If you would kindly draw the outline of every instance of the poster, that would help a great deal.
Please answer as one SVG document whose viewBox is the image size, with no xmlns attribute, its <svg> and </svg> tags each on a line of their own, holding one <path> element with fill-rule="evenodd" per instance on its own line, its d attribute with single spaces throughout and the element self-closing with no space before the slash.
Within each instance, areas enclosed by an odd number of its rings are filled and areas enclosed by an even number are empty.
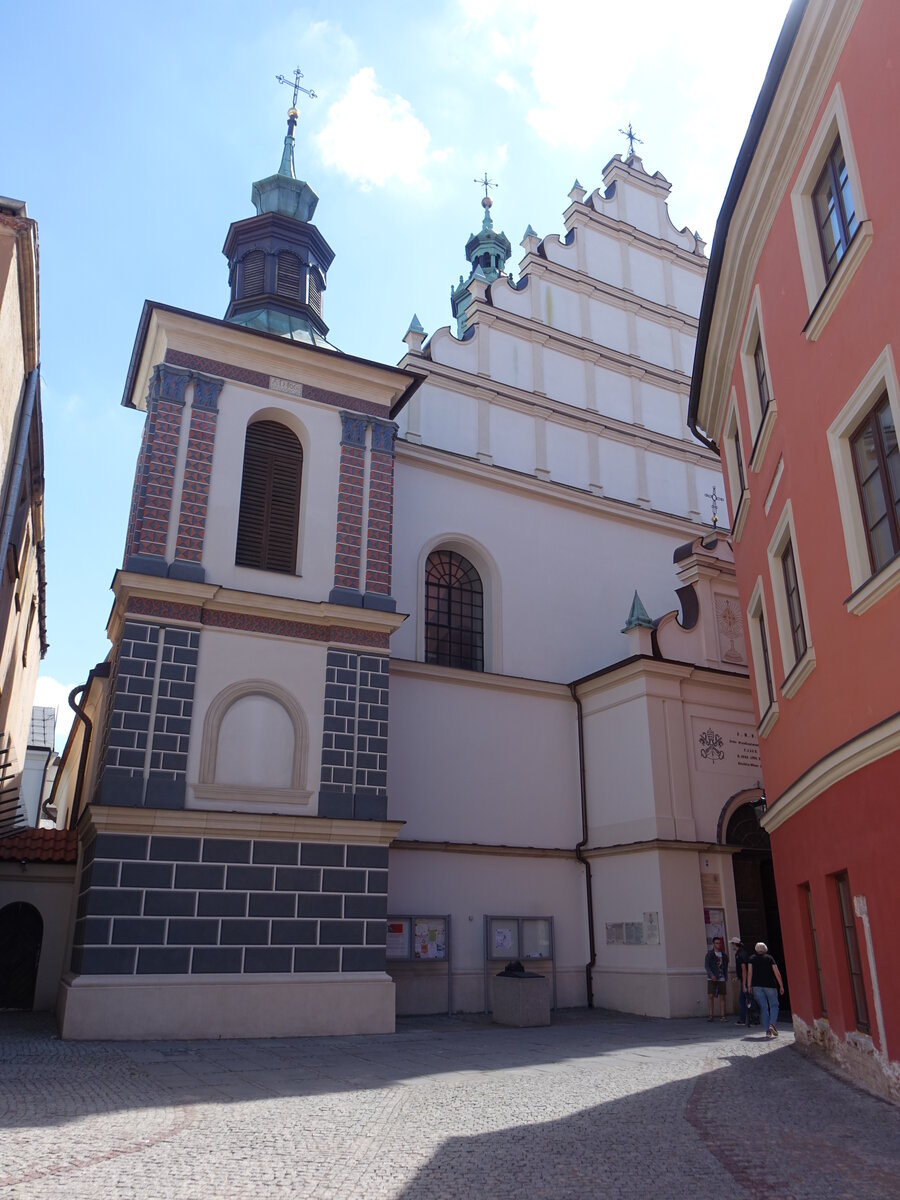
<svg viewBox="0 0 900 1200">
<path fill-rule="evenodd" d="M 490 956 L 494 958 L 506 958 L 515 959 L 519 957 L 518 920 L 506 918 L 491 919 Z"/>
<path fill-rule="evenodd" d="M 726 939 L 725 914 L 723 908 L 704 908 L 707 944 L 708 948 L 712 948 L 713 938 L 720 937 L 725 943 Z"/>
<path fill-rule="evenodd" d="M 420 960 L 442 960 L 446 958 L 446 918 L 416 918 L 414 923 L 413 958 Z"/>
<path fill-rule="evenodd" d="M 386 946 L 386 959 L 406 959 L 410 957 L 409 941 L 410 923 L 409 918 L 389 918 L 387 923 Z"/>
</svg>

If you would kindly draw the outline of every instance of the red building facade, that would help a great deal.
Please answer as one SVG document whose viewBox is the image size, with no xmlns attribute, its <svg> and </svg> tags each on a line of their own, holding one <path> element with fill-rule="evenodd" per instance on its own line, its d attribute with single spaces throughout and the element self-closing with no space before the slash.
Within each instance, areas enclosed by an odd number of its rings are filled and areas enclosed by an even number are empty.
<svg viewBox="0 0 900 1200">
<path fill-rule="evenodd" d="M 771 838 L 795 1029 L 801 1039 L 817 1041 L 866 1085 L 900 1101 L 900 941 L 896 934 L 900 881 L 896 858 L 900 820 L 900 458 L 896 432 L 900 424 L 900 216 L 900 162 L 885 150 L 891 115 L 900 106 L 900 7 L 890 0 L 795 0 L 782 31 L 719 218 L 701 318 L 688 420 L 698 437 L 720 451 L 725 471 L 741 600 L 746 619 L 768 807 L 762 822 Z"/>
</svg>

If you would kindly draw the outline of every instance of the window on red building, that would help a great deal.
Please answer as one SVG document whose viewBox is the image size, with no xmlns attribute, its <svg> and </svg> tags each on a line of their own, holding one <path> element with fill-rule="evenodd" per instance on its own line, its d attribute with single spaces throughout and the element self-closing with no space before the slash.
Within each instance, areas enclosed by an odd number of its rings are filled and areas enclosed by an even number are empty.
<svg viewBox="0 0 900 1200">
<path fill-rule="evenodd" d="M 826 278 L 830 280 L 847 250 L 851 241 L 859 226 L 844 153 L 839 137 L 831 149 L 813 191 L 813 199 Z"/>
<path fill-rule="evenodd" d="M 849 878 L 846 872 L 834 877 L 838 896 L 845 948 L 846 952 L 857 1028 L 864 1032 L 869 1032 L 869 1019 L 858 939 L 857 934 Z"/>
<path fill-rule="evenodd" d="M 771 398 L 761 334 L 756 340 L 753 352 L 753 356 L 756 379 L 756 385 L 758 394 L 761 416 L 765 417 Z"/>
<path fill-rule="evenodd" d="M 877 572 L 900 551 L 900 451 L 888 396 L 884 393 L 851 437 L 854 468 L 862 511 L 872 569 Z"/>
<path fill-rule="evenodd" d="M 790 632 L 793 646 L 795 662 L 799 662 L 806 651 L 807 645 L 803 615 L 792 542 L 788 541 L 781 554 L 781 559 Z"/>
</svg>

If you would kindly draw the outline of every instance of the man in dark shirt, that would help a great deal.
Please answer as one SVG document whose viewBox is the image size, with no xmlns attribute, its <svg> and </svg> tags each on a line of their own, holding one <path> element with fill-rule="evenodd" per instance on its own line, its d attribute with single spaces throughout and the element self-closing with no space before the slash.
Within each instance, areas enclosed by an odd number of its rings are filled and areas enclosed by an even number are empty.
<svg viewBox="0 0 900 1200">
<path fill-rule="evenodd" d="M 704 964 L 707 978 L 708 990 L 709 1021 L 713 1021 L 715 996 L 719 996 L 720 1016 L 721 1022 L 726 1020 L 725 1012 L 728 962 L 728 957 L 724 947 L 724 940 L 720 937 L 715 937 L 711 948 L 706 955 Z"/>
<path fill-rule="evenodd" d="M 748 984 L 752 989 L 753 995 L 760 1007 L 762 1025 L 767 1030 L 766 1039 L 778 1036 L 777 1023 L 779 1011 L 779 995 L 783 995 L 784 989 L 782 977 L 773 957 L 768 952 L 767 946 L 763 941 L 755 944 L 755 954 L 751 956 L 748 968 Z"/>
<path fill-rule="evenodd" d="M 734 936 L 729 940 L 734 953 L 735 972 L 737 978 L 739 993 L 739 1017 L 736 1023 L 740 1025 L 748 1025 L 750 1021 L 750 1000 L 751 994 L 748 981 L 748 966 L 750 957 L 739 936 Z"/>
</svg>

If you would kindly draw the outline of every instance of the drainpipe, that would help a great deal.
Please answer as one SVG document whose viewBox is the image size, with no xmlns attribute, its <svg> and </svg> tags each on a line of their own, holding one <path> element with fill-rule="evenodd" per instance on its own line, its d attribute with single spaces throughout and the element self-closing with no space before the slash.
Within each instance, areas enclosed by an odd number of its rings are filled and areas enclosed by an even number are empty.
<svg viewBox="0 0 900 1200">
<path fill-rule="evenodd" d="M 76 717 L 84 724 L 85 729 L 76 780 L 71 809 L 68 815 L 67 824 L 68 829 L 75 828 L 78 815 L 86 770 L 92 732 L 92 723 L 81 706 L 75 702 L 75 695 L 80 692 L 83 700 L 90 682 L 90 678 L 84 685 L 78 685 L 69 693 L 68 702 Z"/>
<path fill-rule="evenodd" d="M 585 857 L 583 852 L 588 840 L 588 823 L 583 718 L 583 708 L 575 684 L 571 683 L 569 688 L 577 710 L 580 792 L 582 823 L 582 837 L 575 847 L 575 857 L 585 868 L 585 879 L 590 958 L 585 967 L 587 1003 L 589 1008 L 594 1008 L 592 973 L 596 963 L 596 949 L 592 893 L 592 875 L 590 862 Z"/>
<path fill-rule="evenodd" d="M 0 532 L 0 564 L 5 562 L 18 500 L 34 410 L 39 373 L 39 367 L 35 367 L 29 374 L 19 422 L 15 457 L 10 474 L 3 515 L 3 523 Z"/>
</svg>

